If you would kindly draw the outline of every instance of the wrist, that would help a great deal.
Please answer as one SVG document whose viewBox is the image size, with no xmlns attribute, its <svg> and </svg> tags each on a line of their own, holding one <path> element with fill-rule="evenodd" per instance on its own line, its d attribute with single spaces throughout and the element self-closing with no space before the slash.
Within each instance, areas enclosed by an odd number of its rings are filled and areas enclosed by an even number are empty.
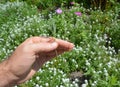
<svg viewBox="0 0 120 87">
<path fill-rule="evenodd" d="M 8 60 L 5 61 L 0 64 L 0 79 L 1 83 L 0 81 L 0 87 L 10 87 L 16 85 L 17 81 L 18 78 L 13 74 L 11 73 L 9 67 L 10 69 L 8 62 Z"/>
</svg>

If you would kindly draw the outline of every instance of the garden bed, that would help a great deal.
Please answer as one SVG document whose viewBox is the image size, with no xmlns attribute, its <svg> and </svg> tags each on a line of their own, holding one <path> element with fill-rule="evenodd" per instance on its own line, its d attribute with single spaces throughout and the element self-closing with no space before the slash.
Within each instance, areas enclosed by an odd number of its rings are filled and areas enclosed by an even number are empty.
<svg viewBox="0 0 120 87">
<path fill-rule="evenodd" d="M 101 9 L 84 8 L 83 5 L 76 3 L 69 7 L 69 9 L 63 6 L 50 10 L 38 11 L 38 8 L 35 6 L 31 6 L 24 2 L 20 2 L 16 1 L 18 2 L 7 2 L 3 4 L 0 4 L 0 59 L 1 61 L 5 59 L 14 51 L 16 47 L 26 39 L 29 37 L 34 36 L 51 36 L 69 41 L 75 44 L 75 48 L 70 52 L 64 54 L 53 59 L 54 60 L 49 61 L 45 64 L 44 65 L 32 79 L 18 86 L 19 87 L 82 87 L 120 87 L 120 34 L 119 36 L 120 30 L 120 24 L 119 13 L 120 9 L 118 4 L 111 9 L 105 11 L 101 11 Z"/>
</svg>

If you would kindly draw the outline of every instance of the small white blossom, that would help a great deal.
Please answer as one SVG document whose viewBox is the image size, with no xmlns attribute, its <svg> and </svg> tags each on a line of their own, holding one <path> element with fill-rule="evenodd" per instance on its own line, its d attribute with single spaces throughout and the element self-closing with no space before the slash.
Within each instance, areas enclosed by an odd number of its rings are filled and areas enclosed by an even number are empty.
<svg viewBox="0 0 120 87">
<path fill-rule="evenodd" d="M 81 87 L 87 87 L 87 84 L 82 84 Z"/>
<path fill-rule="evenodd" d="M 47 83 L 44 84 L 48 87 L 50 85 Z"/>
<path fill-rule="evenodd" d="M 37 83 L 35 86 L 36 87 L 40 87 Z"/>
<path fill-rule="evenodd" d="M 36 80 L 40 80 L 40 77 L 38 76 L 37 75 Z"/>
</svg>

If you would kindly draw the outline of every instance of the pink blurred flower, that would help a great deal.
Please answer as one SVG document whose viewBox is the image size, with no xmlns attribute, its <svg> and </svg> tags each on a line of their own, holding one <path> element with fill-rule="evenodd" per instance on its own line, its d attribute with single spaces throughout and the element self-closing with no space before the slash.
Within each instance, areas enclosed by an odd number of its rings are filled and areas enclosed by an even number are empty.
<svg viewBox="0 0 120 87">
<path fill-rule="evenodd" d="M 74 13 L 78 16 L 81 16 L 82 15 L 81 12 L 76 12 Z"/>
<path fill-rule="evenodd" d="M 61 14 L 62 13 L 62 9 L 58 8 L 56 11 L 57 14 Z"/>
<path fill-rule="evenodd" d="M 72 5 L 76 4 L 74 2 L 70 2 L 71 6 Z"/>
</svg>

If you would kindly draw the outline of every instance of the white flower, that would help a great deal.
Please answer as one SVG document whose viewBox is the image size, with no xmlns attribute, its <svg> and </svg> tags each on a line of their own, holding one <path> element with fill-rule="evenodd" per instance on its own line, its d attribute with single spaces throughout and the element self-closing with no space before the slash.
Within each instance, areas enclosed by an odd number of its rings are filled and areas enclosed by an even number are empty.
<svg viewBox="0 0 120 87">
<path fill-rule="evenodd" d="M 76 65 L 75 65 L 77 69 L 78 67 L 77 63 Z"/>
<path fill-rule="evenodd" d="M 79 50 L 82 51 L 83 50 L 82 47 L 79 47 Z"/>
<path fill-rule="evenodd" d="M 87 84 L 82 84 L 81 87 L 87 87 Z"/>
<path fill-rule="evenodd" d="M 93 84 L 92 82 L 92 86 L 95 86 L 94 82 Z"/>
<path fill-rule="evenodd" d="M 49 84 L 47 83 L 44 84 L 47 86 L 49 86 Z"/>
<path fill-rule="evenodd" d="M 36 80 L 40 80 L 40 77 L 38 76 L 37 75 Z"/>
<path fill-rule="evenodd" d="M 17 87 L 19 86 L 15 86 L 13 87 Z"/>
<path fill-rule="evenodd" d="M 77 82 L 74 81 L 71 83 L 75 84 Z"/>
<path fill-rule="evenodd" d="M 85 80 L 85 83 L 88 84 L 88 80 Z"/>
<path fill-rule="evenodd" d="M 65 87 L 62 85 L 60 85 L 60 87 Z"/>
<path fill-rule="evenodd" d="M 94 81 L 94 84 L 97 84 L 97 81 Z"/>
<path fill-rule="evenodd" d="M 74 84 L 75 87 L 79 87 L 77 83 Z"/>
<path fill-rule="evenodd" d="M 69 79 L 68 78 L 64 78 L 61 80 L 65 83 L 68 83 L 69 81 Z"/>
<path fill-rule="evenodd" d="M 35 87 L 39 87 L 38 83 L 37 85 L 36 83 Z"/>
<path fill-rule="evenodd" d="M 75 82 L 78 82 L 79 81 L 76 77 L 75 80 Z"/>
<path fill-rule="evenodd" d="M 76 62 L 75 59 L 72 59 L 72 62 Z"/>
<path fill-rule="evenodd" d="M 90 64 L 88 60 L 86 60 L 86 65 L 89 66 L 90 66 Z"/>
<path fill-rule="evenodd" d="M 107 39 L 108 38 L 107 34 L 104 34 L 104 39 Z"/>
<path fill-rule="evenodd" d="M 100 68 L 103 64 L 101 63 L 99 64 Z"/>
</svg>

